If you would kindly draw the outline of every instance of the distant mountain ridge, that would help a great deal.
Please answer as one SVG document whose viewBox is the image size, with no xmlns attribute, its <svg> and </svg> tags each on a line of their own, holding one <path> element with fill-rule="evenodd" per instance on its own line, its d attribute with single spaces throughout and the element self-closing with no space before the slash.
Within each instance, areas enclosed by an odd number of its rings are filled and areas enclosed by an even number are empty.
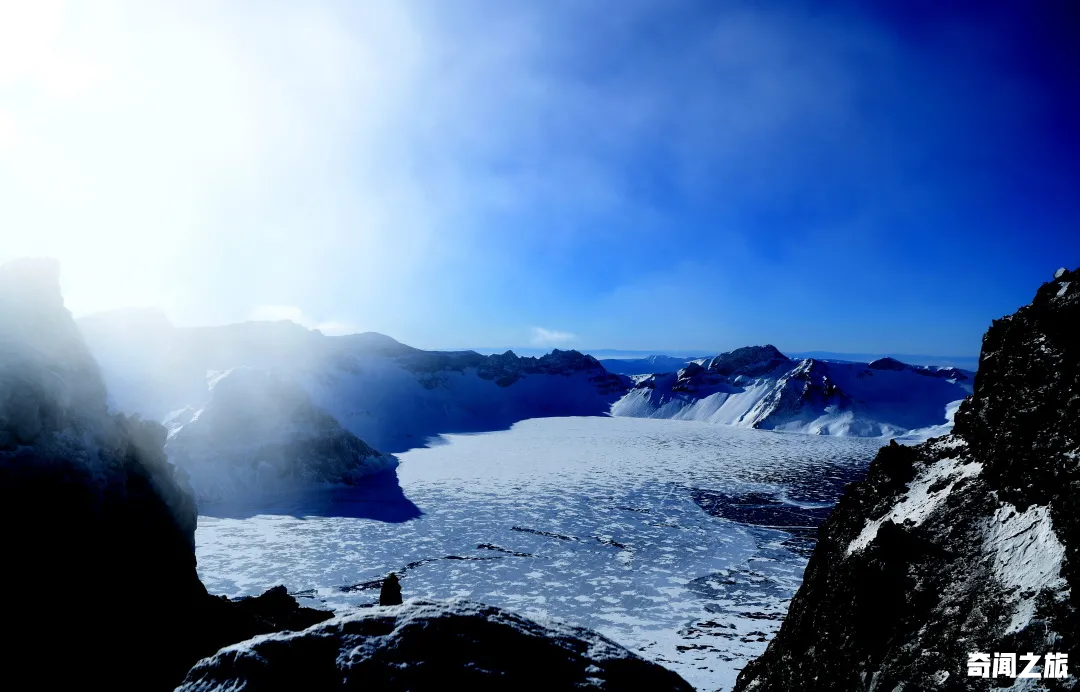
<svg viewBox="0 0 1080 692">
<path fill-rule="evenodd" d="M 178 328 L 148 313 L 127 311 L 84 318 L 79 325 L 111 388 L 110 403 L 116 409 L 162 421 L 176 411 L 204 409 L 210 399 L 209 375 L 237 368 L 256 368 L 301 389 L 314 405 L 337 421 L 345 430 L 376 449 L 392 453 L 423 445 L 428 437 L 448 432 L 471 432 L 505 428 L 524 418 L 577 415 L 604 415 L 632 384 L 629 378 L 610 373 L 594 358 L 575 351 L 555 350 L 541 357 L 520 357 L 511 351 L 486 356 L 470 351 L 423 351 L 376 333 L 329 337 L 291 322 L 250 322 L 218 327 Z"/>
<path fill-rule="evenodd" d="M 866 364 L 790 358 L 771 345 L 740 348 L 708 359 L 693 361 L 677 371 L 636 377 L 634 388 L 612 407 L 612 415 L 690 420 L 757 428 L 816 434 L 864 436 L 898 436 L 949 424 L 947 416 L 972 390 L 973 372 L 958 369 L 908 365 L 887 357 Z"/>
<path fill-rule="evenodd" d="M 680 419 L 813 434 L 920 437 L 949 430 L 949 413 L 971 390 L 972 372 L 957 369 L 909 366 L 891 358 L 854 364 L 790 358 L 772 346 L 755 346 L 688 361 L 666 355 L 609 365 L 650 373 L 630 376 L 608 370 L 597 358 L 576 351 L 556 349 L 540 357 L 520 356 L 511 351 L 486 356 L 472 351 L 424 351 L 375 332 L 331 337 L 288 321 L 243 323 L 214 327 L 176 328 L 155 311 L 122 311 L 82 319 L 78 324 L 107 381 L 112 408 L 186 428 L 170 437 L 169 448 L 183 465 L 206 471 L 218 445 L 201 444 L 210 423 L 193 416 L 202 410 L 225 419 L 236 416 L 221 405 L 212 405 L 212 382 L 221 372 L 257 371 L 298 404 L 291 412 L 305 421 L 280 419 L 273 430 L 290 430 L 294 440 L 277 437 L 273 449 L 253 432 L 246 448 L 248 482 L 223 474 L 202 485 L 201 498 L 215 492 L 215 485 L 268 487 L 265 470 L 272 468 L 320 483 L 334 479 L 327 469 L 341 469 L 340 479 L 356 478 L 330 457 L 308 457 L 304 467 L 280 467 L 280 452 L 306 440 L 342 436 L 340 442 L 321 446 L 350 458 L 357 469 L 392 468 L 382 456 L 421 446 L 438 434 L 504 429 L 523 419 L 550 416 L 601 415 Z M 339 433 L 316 421 L 322 416 L 340 426 Z"/>
</svg>

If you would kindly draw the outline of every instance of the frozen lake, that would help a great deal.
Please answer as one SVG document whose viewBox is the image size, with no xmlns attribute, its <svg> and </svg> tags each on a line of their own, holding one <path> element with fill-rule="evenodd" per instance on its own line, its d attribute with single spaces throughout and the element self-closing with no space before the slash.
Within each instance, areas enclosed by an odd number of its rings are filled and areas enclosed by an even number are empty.
<svg viewBox="0 0 1080 692">
<path fill-rule="evenodd" d="M 503 606 L 535 618 L 549 617 L 591 627 L 646 657 L 674 669 L 701 690 L 729 690 L 745 661 L 760 654 L 773 636 L 800 581 L 816 526 L 847 481 L 858 479 L 882 441 L 775 433 L 684 421 L 599 417 L 530 419 L 501 432 L 436 437 L 431 446 L 400 454 L 399 484 L 381 490 L 286 502 L 254 512 L 233 511 L 200 517 L 196 540 L 200 575 L 212 594 L 249 595 L 283 583 L 306 604 L 340 610 L 377 601 L 379 579 L 391 570 L 400 574 L 404 598 L 466 598 Z"/>
</svg>

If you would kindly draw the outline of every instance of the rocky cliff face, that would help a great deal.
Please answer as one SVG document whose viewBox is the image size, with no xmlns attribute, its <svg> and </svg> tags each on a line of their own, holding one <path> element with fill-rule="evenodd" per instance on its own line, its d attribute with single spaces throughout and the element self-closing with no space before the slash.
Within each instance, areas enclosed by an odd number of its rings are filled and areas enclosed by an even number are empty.
<svg viewBox="0 0 1080 692">
<path fill-rule="evenodd" d="M 5 528 L 0 537 L 4 566 L 0 574 L 6 642 L 0 649 L 5 678 L 21 678 L 33 688 L 81 689 L 107 678 L 114 689 L 170 690 L 193 662 L 228 643 L 281 628 L 275 622 L 290 618 L 294 626 L 307 626 L 324 618 L 323 614 L 299 609 L 291 598 L 273 600 L 271 612 L 256 617 L 268 600 L 238 606 L 226 600 L 209 596 L 197 577 L 194 544 L 196 509 L 191 493 L 175 478 L 164 453 L 165 429 L 158 424 L 108 413 L 102 379 L 61 299 L 56 262 L 27 260 L 0 266 L 0 520 Z"/>
<path fill-rule="evenodd" d="M 881 449 L 864 480 L 849 487 L 821 529 L 819 541 L 780 632 L 763 656 L 748 665 L 739 677 L 737 690 L 844 689 L 856 690 L 985 689 L 1014 682 L 1012 678 L 984 679 L 966 675 L 969 652 L 1067 653 L 1075 666 L 1080 628 L 1074 596 L 1080 586 L 1080 350 L 1080 271 L 1060 271 L 1039 289 L 1032 303 L 1010 316 L 995 321 L 985 335 L 973 396 L 960 406 L 952 434 L 910 448 L 894 444 Z M 1043 683 L 1072 688 L 1077 678 Z"/>
</svg>

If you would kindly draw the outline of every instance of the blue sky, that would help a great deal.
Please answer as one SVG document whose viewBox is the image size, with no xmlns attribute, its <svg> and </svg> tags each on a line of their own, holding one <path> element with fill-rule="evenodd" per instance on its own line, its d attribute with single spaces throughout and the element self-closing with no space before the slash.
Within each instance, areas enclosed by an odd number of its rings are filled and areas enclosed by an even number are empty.
<svg viewBox="0 0 1080 692">
<path fill-rule="evenodd" d="M 1080 23 L 1069 3 L 625 2 L 492 2 L 432 1 L 171 3 L 0 2 L 0 258 L 41 253 L 61 258 L 68 304 L 77 315 L 129 305 L 159 305 L 179 324 L 214 324 L 253 318 L 288 318 L 333 333 L 374 329 L 419 347 L 519 346 L 717 351 L 765 341 L 791 351 L 975 354 L 988 323 L 1024 304 L 1059 265 L 1080 266 Z"/>
</svg>

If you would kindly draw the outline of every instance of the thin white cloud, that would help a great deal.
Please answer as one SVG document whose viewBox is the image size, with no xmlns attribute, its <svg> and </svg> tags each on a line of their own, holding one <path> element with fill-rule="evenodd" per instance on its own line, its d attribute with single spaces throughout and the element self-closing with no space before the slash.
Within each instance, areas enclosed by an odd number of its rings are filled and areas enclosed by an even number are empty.
<svg viewBox="0 0 1080 692">
<path fill-rule="evenodd" d="M 531 345 L 541 347 L 562 345 L 572 341 L 577 338 L 575 334 L 567 332 L 547 329 L 540 327 L 532 327 Z"/>
<path fill-rule="evenodd" d="M 312 319 L 299 308 L 294 306 L 272 305 L 263 305 L 255 308 L 249 315 L 249 320 L 260 321 L 275 321 L 288 320 L 310 329 L 315 329 L 329 336 L 333 336 L 357 333 L 363 331 L 350 323 L 334 320 L 320 321 Z"/>
</svg>

